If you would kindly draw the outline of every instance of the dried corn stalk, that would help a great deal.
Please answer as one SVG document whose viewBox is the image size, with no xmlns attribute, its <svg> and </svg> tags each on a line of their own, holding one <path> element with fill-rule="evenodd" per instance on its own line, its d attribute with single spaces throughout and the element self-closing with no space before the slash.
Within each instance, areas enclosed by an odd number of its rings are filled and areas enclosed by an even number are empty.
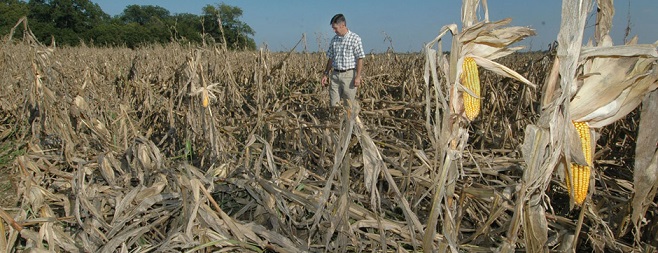
<svg viewBox="0 0 658 253">
<path fill-rule="evenodd" d="M 470 121 L 476 117 L 479 109 L 475 102 L 480 101 L 479 86 L 475 81 L 478 66 L 503 76 L 518 80 L 530 86 L 535 87 L 531 82 L 513 70 L 493 61 L 499 58 L 511 54 L 523 47 L 508 47 L 512 44 L 534 34 L 532 29 L 525 27 L 502 27 L 512 22 L 509 18 L 494 22 L 489 22 L 486 0 L 482 5 L 486 14 L 485 21 L 478 21 L 475 13 L 481 1 L 475 0 L 464 0 L 462 10 L 463 31 L 459 32 L 455 24 L 444 26 L 440 35 L 431 42 L 427 44 L 425 49 L 427 62 L 425 72 L 426 88 L 430 87 L 430 72 L 434 83 L 435 94 L 437 101 L 436 106 L 437 118 L 439 118 L 438 112 L 443 111 L 441 126 L 428 126 L 428 130 L 434 131 L 432 143 L 436 145 L 437 159 L 434 163 L 440 166 L 438 176 L 434 181 L 438 183 L 432 199 L 432 207 L 423 242 L 423 248 L 427 253 L 438 249 L 434 248 L 435 230 L 439 215 L 443 207 L 443 241 L 439 242 L 438 251 L 443 252 L 448 250 L 457 251 L 458 245 L 458 229 L 456 219 L 457 208 L 454 194 L 455 184 L 458 176 L 457 163 L 452 161 L 460 160 L 468 138 L 468 132 L 463 121 Z M 443 97 L 443 92 L 439 86 L 436 70 L 437 51 L 431 48 L 449 31 L 454 35 L 449 62 L 442 56 L 438 65 L 447 78 L 448 97 Z M 429 108 L 426 108 L 428 117 L 429 122 Z"/>
<path fill-rule="evenodd" d="M 596 134 L 596 129 L 603 127 L 623 118 L 637 107 L 645 96 L 657 87 L 658 73 L 657 63 L 658 57 L 657 45 L 636 45 L 636 38 L 623 46 L 613 46 L 609 35 L 604 35 L 598 46 L 587 45 L 582 48 L 580 57 L 582 71 L 575 80 L 580 81 L 573 83 L 578 85 L 577 91 L 570 103 L 570 117 L 575 122 L 585 122 L 589 125 L 592 136 Z M 576 150 L 575 154 L 570 154 L 570 160 L 579 160 L 582 154 Z M 576 204 L 580 204 L 579 198 L 571 194 Z M 575 172 L 571 171 L 567 173 L 566 177 L 572 178 Z M 572 139 L 581 139 L 571 131 Z M 594 152 L 595 145 L 591 142 L 590 151 Z M 580 160 L 579 165 L 586 165 Z M 572 179 L 571 183 L 575 183 Z"/>
<path fill-rule="evenodd" d="M 558 76 L 575 76 L 577 65 L 578 55 L 573 55 L 574 51 L 578 52 L 581 44 L 587 14 L 590 9 L 590 1 L 564 0 L 562 7 L 562 16 L 563 20 L 558 38 L 557 58 L 545 86 L 541 115 L 537 125 L 530 124 L 526 127 L 524 143 L 522 149 L 523 156 L 527 167 L 524 171 L 523 178 L 517 198 L 515 211 L 509 228 L 507 232 L 507 239 L 500 248 L 500 252 L 514 252 L 522 222 L 525 241 L 528 252 L 547 252 L 548 228 L 545 211 L 545 192 L 550 183 L 553 170 L 560 161 L 561 153 L 565 144 L 565 133 L 568 126 L 573 127 L 565 116 L 563 110 L 571 96 L 571 90 L 563 87 L 569 87 L 571 79 L 562 79 L 558 88 Z"/>
<path fill-rule="evenodd" d="M 631 215 L 630 220 L 634 226 L 635 230 L 635 241 L 640 242 L 642 234 L 641 228 L 648 225 L 645 218 L 646 210 L 653 204 L 658 188 L 658 152 L 656 145 L 658 142 L 658 135 L 655 134 L 654 126 L 658 125 L 658 91 L 654 90 L 644 99 L 640 113 L 641 117 L 639 125 L 635 154 L 635 160 L 633 176 L 633 182 L 634 192 L 631 204 Z"/>
<path fill-rule="evenodd" d="M 585 186 L 592 183 L 587 174 L 587 170 L 581 171 L 584 167 L 594 168 L 591 159 L 595 146 L 595 137 L 588 141 L 582 135 L 596 136 L 596 129 L 622 118 L 636 107 L 647 93 L 656 88 L 656 45 L 635 45 L 635 39 L 623 46 L 613 46 L 607 34 L 612 17 L 598 17 L 597 46 L 588 45 L 583 47 L 582 40 L 587 14 L 591 9 L 588 1 L 564 0 L 562 8 L 562 24 L 558 40 L 559 45 L 556 62 L 547 81 L 542 114 L 537 126 L 531 125 L 526 129 L 526 137 L 524 145 L 524 157 L 529 167 L 524 173 L 524 182 L 519 199 L 515 220 L 520 216 L 533 217 L 525 221 L 524 232 L 529 251 L 546 250 L 546 236 L 539 231 L 546 230 L 543 199 L 553 170 L 556 166 L 563 166 L 566 172 L 567 188 L 576 190 L 571 191 L 572 203 L 587 203 Z M 600 0 L 599 5 L 599 15 L 611 15 L 614 11 L 605 8 L 612 8 L 612 2 L 608 0 Z M 582 213 L 574 235 L 573 243 L 568 243 L 572 248 L 577 246 L 577 240 L 583 217 Z M 514 242 L 517 235 L 515 229 L 510 229 L 508 236 Z M 590 128 L 581 128 L 579 133 L 571 121 L 579 125 L 588 125 Z M 566 163 L 562 163 L 560 157 L 566 157 Z M 507 244 L 506 252 L 510 250 L 512 244 Z M 571 162 L 575 163 L 573 167 L 566 165 Z M 543 149 L 549 149 L 549 152 L 539 152 Z M 517 223 L 513 222 L 513 227 L 518 227 Z M 528 196 L 522 196 L 528 191 Z"/>
</svg>

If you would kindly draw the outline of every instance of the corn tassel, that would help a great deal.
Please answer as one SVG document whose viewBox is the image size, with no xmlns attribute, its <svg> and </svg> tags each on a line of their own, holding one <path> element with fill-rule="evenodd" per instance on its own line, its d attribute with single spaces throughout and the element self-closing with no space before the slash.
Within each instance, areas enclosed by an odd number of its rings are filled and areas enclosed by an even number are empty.
<svg viewBox="0 0 658 253">
<path fill-rule="evenodd" d="M 480 81 L 477 66 L 474 60 L 470 57 L 466 57 L 463 62 L 462 68 L 462 72 L 460 76 L 460 80 L 462 85 L 474 93 L 477 96 L 475 97 L 465 91 L 463 93 L 463 101 L 465 110 L 465 114 L 467 118 L 471 121 L 475 119 L 479 115 L 480 109 Z"/>
<path fill-rule="evenodd" d="M 586 122 L 573 122 L 573 123 L 577 130 L 581 141 L 581 146 L 586 162 L 587 160 L 588 165 L 582 165 L 574 163 L 571 163 L 572 175 L 571 181 L 567 175 L 566 182 L 567 188 L 571 196 L 573 196 L 574 200 L 577 205 L 581 205 L 587 196 L 591 172 L 591 168 L 590 166 L 592 163 L 591 136 L 589 127 Z M 571 188 L 571 183 L 573 180 L 573 190 Z"/>
</svg>

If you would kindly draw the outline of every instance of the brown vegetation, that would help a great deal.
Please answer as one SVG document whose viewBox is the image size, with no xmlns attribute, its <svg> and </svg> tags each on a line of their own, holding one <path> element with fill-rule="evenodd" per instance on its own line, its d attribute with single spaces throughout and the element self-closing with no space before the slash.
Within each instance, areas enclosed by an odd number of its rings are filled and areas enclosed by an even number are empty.
<svg viewBox="0 0 658 253">
<path fill-rule="evenodd" d="M 13 180 L 0 183 L 3 193 L 0 247 L 10 252 L 37 248 L 71 252 L 160 251 L 219 250 L 296 252 L 307 251 L 420 250 L 438 171 L 426 123 L 441 120 L 428 113 L 426 100 L 427 90 L 423 80 L 424 56 L 419 54 L 370 54 L 365 62 L 365 80 L 359 92 L 360 109 L 328 109 L 328 91 L 318 83 L 326 56 L 316 53 L 228 52 L 221 48 L 200 48 L 174 44 L 133 50 L 118 48 L 50 48 L 28 40 L 18 44 L 4 43 L 0 57 L 1 84 L 0 101 L 0 169 Z M 460 174 L 454 190 L 457 197 L 458 237 L 460 250 L 485 252 L 502 245 L 515 208 L 519 182 L 525 166 L 520 154 L 526 125 L 538 121 L 540 90 L 482 71 L 482 113 L 469 127 L 469 145 L 458 162 Z M 640 244 L 634 242 L 629 223 L 634 145 L 638 115 L 634 112 L 624 120 L 605 128 L 598 144 L 594 204 L 587 212 L 578 247 L 599 250 L 631 251 L 656 246 L 656 205 L 649 206 Z M 549 248 L 560 249 L 575 229 L 578 211 L 569 209 L 569 197 L 562 181 L 555 176 L 546 194 L 552 198 L 548 208 Z M 543 84 L 554 58 L 550 53 L 517 53 L 499 60 L 536 84 Z M 208 108 L 202 105 L 205 94 L 211 99 Z M 516 247 L 524 248 L 522 237 Z"/>
</svg>

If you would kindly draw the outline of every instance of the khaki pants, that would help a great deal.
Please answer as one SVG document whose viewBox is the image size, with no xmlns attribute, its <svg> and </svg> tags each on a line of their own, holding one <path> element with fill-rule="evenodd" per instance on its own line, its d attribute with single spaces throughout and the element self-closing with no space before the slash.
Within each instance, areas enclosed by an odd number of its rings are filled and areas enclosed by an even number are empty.
<svg viewBox="0 0 658 253">
<path fill-rule="evenodd" d="M 347 100 L 355 101 L 357 88 L 354 85 L 355 74 L 355 70 L 349 70 L 344 72 L 333 71 L 333 72 L 330 78 L 331 82 L 329 94 L 330 94 L 330 102 L 331 106 L 337 106 L 339 101 L 342 100 L 344 105 L 347 105 Z"/>
</svg>

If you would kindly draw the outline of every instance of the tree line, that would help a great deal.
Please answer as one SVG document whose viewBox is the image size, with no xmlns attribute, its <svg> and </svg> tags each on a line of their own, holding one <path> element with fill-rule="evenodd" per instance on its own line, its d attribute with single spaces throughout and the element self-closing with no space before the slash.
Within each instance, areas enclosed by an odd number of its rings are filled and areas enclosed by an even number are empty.
<svg viewBox="0 0 658 253">
<path fill-rule="evenodd" d="M 53 38 L 58 45 L 65 45 L 76 46 L 82 43 L 98 46 L 124 46 L 132 48 L 155 43 L 166 43 L 173 42 L 198 44 L 225 43 L 229 49 L 252 50 L 256 48 L 255 42 L 252 37 L 256 33 L 251 27 L 239 19 L 243 13 L 239 7 L 230 6 L 223 3 L 203 7 L 201 15 L 185 13 L 172 13 L 164 8 L 152 5 L 130 5 L 125 8 L 122 13 L 113 17 L 103 11 L 99 5 L 88 0 L 0 0 L 0 36 L 6 36 L 22 17 L 27 17 L 28 25 L 33 34 L 42 42 L 50 42 Z M 15 29 L 13 38 L 20 38 L 23 31 L 19 29 Z"/>
</svg>

